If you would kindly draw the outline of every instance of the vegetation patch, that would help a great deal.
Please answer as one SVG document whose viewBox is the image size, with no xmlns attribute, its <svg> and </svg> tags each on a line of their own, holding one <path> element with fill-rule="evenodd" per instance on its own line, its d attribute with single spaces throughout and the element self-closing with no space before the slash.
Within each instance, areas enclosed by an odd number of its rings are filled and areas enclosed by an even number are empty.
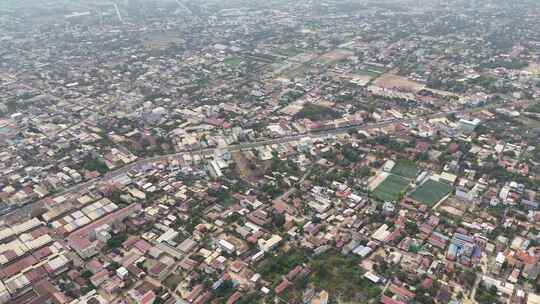
<svg viewBox="0 0 540 304">
<path fill-rule="evenodd" d="M 319 121 L 332 120 L 340 117 L 339 113 L 331 108 L 315 104 L 307 103 L 309 104 L 304 105 L 303 109 L 296 114 L 295 117 L 297 119 L 301 119 L 305 118 L 309 119 L 313 121 Z"/>
<path fill-rule="evenodd" d="M 181 275 L 172 273 L 174 274 L 169 275 L 164 281 L 164 285 L 171 290 L 175 290 L 177 287 L 181 282 L 183 278 Z"/>
<path fill-rule="evenodd" d="M 501 303 L 500 298 L 497 294 L 498 290 L 495 286 L 488 287 L 484 284 L 480 284 L 477 289 L 475 296 L 475 299 L 478 303 L 483 304 L 497 304 Z"/>
<path fill-rule="evenodd" d="M 290 250 L 290 251 L 271 257 L 264 261 L 259 270 L 259 271 L 264 278 L 276 285 L 280 281 L 282 276 L 285 275 L 295 267 L 302 264 L 306 261 L 306 256 L 301 252 L 297 250 Z"/>
<path fill-rule="evenodd" d="M 382 201 L 397 201 L 401 199 L 405 194 L 409 186 L 410 182 L 406 179 L 397 175 L 391 174 L 374 190 L 373 194 L 376 198 Z"/>
<path fill-rule="evenodd" d="M 384 74 L 385 70 L 383 67 L 375 66 L 376 65 L 367 64 L 362 68 L 355 71 L 356 74 L 366 75 L 372 77 L 377 77 L 383 74 Z"/>
<path fill-rule="evenodd" d="M 409 160 L 403 159 L 404 160 L 399 160 L 392 170 L 392 173 L 406 178 L 412 179 L 416 178 L 419 172 L 418 168 L 414 162 Z"/>
<path fill-rule="evenodd" d="M 109 170 L 106 164 L 101 160 L 94 158 L 88 157 L 90 158 L 85 159 L 82 166 L 84 170 L 91 171 L 97 171 L 102 174 L 103 174 L 109 171 Z"/>
<path fill-rule="evenodd" d="M 418 202 L 431 206 L 439 202 L 452 191 L 453 187 L 445 183 L 443 183 L 430 179 L 419 187 L 411 194 L 410 198 Z"/>
<path fill-rule="evenodd" d="M 314 30 L 320 29 L 321 27 L 321 23 L 317 21 L 313 21 L 312 20 L 305 22 L 304 26 L 309 29 Z"/>
<path fill-rule="evenodd" d="M 332 295 L 345 301 L 354 301 L 358 304 L 357 300 L 367 300 L 377 298 L 381 293 L 381 289 L 377 286 L 363 277 L 364 273 L 363 269 L 359 266 L 360 258 L 353 256 L 345 256 L 339 253 L 330 252 L 315 258 L 312 263 L 312 273 L 309 278 L 309 283 L 314 284 L 316 288 L 326 290 Z"/>
<path fill-rule="evenodd" d="M 238 57 L 229 57 L 225 59 L 224 62 L 226 65 L 235 66 L 237 66 L 243 61 L 242 58 Z"/>
<path fill-rule="evenodd" d="M 526 109 L 527 112 L 538 113 L 540 113 L 540 103 L 537 103 L 529 105 Z"/>
</svg>

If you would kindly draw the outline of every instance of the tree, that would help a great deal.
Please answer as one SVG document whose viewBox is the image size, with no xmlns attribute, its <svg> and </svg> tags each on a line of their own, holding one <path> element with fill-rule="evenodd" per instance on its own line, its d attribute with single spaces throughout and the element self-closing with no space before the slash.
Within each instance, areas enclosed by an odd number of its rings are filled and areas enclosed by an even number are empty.
<svg viewBox="0 0 540 304">
<path fill-rule="evenodd" d="M 118 262 L 114 261 L 113 261 L 108 265 L 107 269 L 112 270 L 110 271 L 114 271 L 121 267 L 121 266 Z"/>
<path fill-rule="evenodd" d="M 510 150 L 503 152 L 503 155 L 511 158 L 515 158 L 516 157 L 516 153 L 513 151 Z"/>
<path fill-rule="evenodd" d="M 427 161 L 429 158 L 429 154 L 427 153 L 420 153 L 419 155 L 418 153 L 417 160 L 422 161 Z"/>
<path fill-rule="evenodd" d="M 92 277 L 93 273 L 91 271 L 87 270 L 86 270 L 81 273 L 81 277 L 85 278 L 86 279 L 90 279 L 88 278 Z"/>
<path fill-rule="evenodd" d="M 96 158 L 88 157 L 83 162 L 83 166 L 82 164 L 83 169 L 87 170 L 88 171 L 97 171 L 102 174 L 103 174 L 109 171 L 109 169 L 105 163 L 105 162 Z"/>
<path fill-rule="evenodd" d="M 221 285 L 215 290 L 216 297 L 223 297 L 230 293 L 233 290 L 234 286 L 233 282 L 230 280 L 226 280 L 221 283 Z"/>
<path fill-rule="evenodd" d="M 475 284 L 477 277 L 477 276 L 475 272 L 471 270 L 468 270 L 463 273 L 463 280 L 466 286 L 472 286 Z"/>
<path fill-rule="evenodd" d="M 417 224 L 411 221 L 406 221 L 405 224 L 405 228 L 407 232 L 411 235 L 414 235 L 420 232 L 419 231 Z"/>
<path fill-rule="evenodd" d="M 273 213 L 272 214 L 272 222 L 275 227 L 282 228 L 286 221 L 286 219 L 284 215 L 280 213 L 275 212 Z"/>
<path fill-rule="evenodd" d="M 127 235 L 123 233 L 120 234 L 116 235 L 115 235 L 108 240 L 106 245 L 109 249 L 113 249 L 121 247 L 123 242 L 127 240 Z"/>
<path fill-rule="evenodd" d="M 371 172 L 371 170 L 368 166 L 364 166 L 359 169 L 359 173 L 361 177 L 366 177 L 370 176 Z"/>
</svg>

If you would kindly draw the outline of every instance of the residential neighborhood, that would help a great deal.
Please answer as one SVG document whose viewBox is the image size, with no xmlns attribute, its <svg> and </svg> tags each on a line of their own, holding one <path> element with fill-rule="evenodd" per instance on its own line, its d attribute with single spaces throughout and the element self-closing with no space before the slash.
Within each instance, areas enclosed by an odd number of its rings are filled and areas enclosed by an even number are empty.
<svg viewBox="0 0 540 304">
<path fill-rule="evenodd" d="M 337 0 L 204 0 L 177 0 L 51 1 L 7 0 L 0 7 L 0 303 L 110 304 L 152 303 L 181 304 L 334 303 L 431 304 L 540 304 L 540 31 L 540 4 L 535 1 Z"/>
</svg>

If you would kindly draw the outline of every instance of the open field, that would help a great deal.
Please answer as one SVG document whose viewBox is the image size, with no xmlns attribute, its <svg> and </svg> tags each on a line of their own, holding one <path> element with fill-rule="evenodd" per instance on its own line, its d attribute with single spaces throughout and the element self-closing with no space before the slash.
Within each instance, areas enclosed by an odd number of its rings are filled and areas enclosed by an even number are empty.
<svg viewBox="0 0 540 304">
<path fill-rule="evenodd" d="M 399 200 L 401 196 L 405 193 L 410 183 L 407 179 L 393 174 L 390 174 L 374 191 L 373 193 L 376 198 L 382 201 L 395 201 Z"/>
<path fill-rule="evenodd" d="M 420 91 L 425 88 L 425 85 L 399 76 L 387 73 L 381 76 L 374 81 L 374 83 L 376 86 L 388 89 L 397 89 L 409 92 L 416 93 Z"/>
<path fill-rule="evenodd" d="M 453 187 L 447 184 L 435 181 L 430 179 L 415 190 L 410 196 L 410 198 L 417 202 L 425 204 L 431 206 L 437 203 L 452 191 Z"/>
<path fill-rule="evenodd" d="M 185 42 L 179 36 L 178 38 L 178 34 L 170 32 L 155 32 L 154 34 L 150 35 L 144 40 L 143 44 L 146 48 L 163 50 L 173 45 L 179 45 Z"/>
<path fill-rule="evenodd" d="M 356 84 L 361 86 L 365 86 L 369 84 L 372 79 L 376 77 L 376 76 L 369 75 L 366 73 L 361 73 L 360 71 L 360 73 L 353 75 L 350 76 L 350 81 Z"/>
<path fill-rule="evenodd" d="M 238 57 L 229 57 L 224 60 L 224 62 L 226 65 L 235 66 L 239 65 L 242 61 L 242 58 Z"/>
<path fill-rule="evenodd" d="M 526 68 L 526 72 L 527 71 L 534 75 L 540 75 L 540 63 L 532 63 Z"/>
<path fill-rule="evenodd" d="M 363 277 L 361 268 L 358 266 L 359 262 L 358 258 L 350 255 L 346 256 L 336 252 L 329 252 L 317 257 L 313 259 L 312 264 L 313 271 L 308 278 L 310 283 L 319 289 L 325 289 L 332 295 L 339 299 L 338 303 L 360 303 L 354 300 L 357 293 L 362 293 L 367 299 L 371 300 L 376 299 L 380 295 L 382 291 L 380 287 Z"/>
<path fill-rule="evenodd" d="M 419 172 L 419 171 L 418 167 L 414 164 L 414 162 L 407 160 L 399 160 L 391 172 L 394 174 L 407 178 L 412 179 L 416 178 Z"/>
<path fill-rule="evenodd" d="M 375 78 L 381 75 L 382 74 L 366 69 L 358 69 L 360 70 L 356 70 L 355 73 L 356 74 L 363 76 L 367 76 L 371 78 Z"/>
<path fill-rule="evenodd" d="M 291 48 L 283 49 L 276 50 L 275 52 L 281 55 L 289 57 L 292 57 L 302 53 L 303 51 L 304 50 L 292 47 Z"/>
<path fill-rule="evenodd" d="M 183 278 L 182 275 L 176 274 L 170 274 L 165 280 L 163 283 L 166 287 L 174 291 L 181 282 Z"/>
<path fill-rule="evenodd" d="M 439 206 L 437 210 L 446 212 L 454 216 L 458 217 L 462 217 L 466 212 L 470 206 L 466 203 L 454 197 L 451 197 L 445 201 L 441 204 Z"/>
<path fill-rule="evenodd" d="M 307 29 L 316 30 L 321 28 L 321 26 L 320 22 L 309 20 L 311 21 L 306 21 L 304 25 Z"/>
<path fill-rule="evenodd" d="M 236 165 L 235 167 L 238 174 L 244 179 L 250 182 L 256 182 L 258 178 L 259 178 L 263 175 L 266 167 L 262 165 L 256 166 L 248 159 L 244 153 L 240 152 L 235 152 L 231 154 Z"/>
<path fill-rule="evenodd" d="M 379 77 L 380 75 L 384 74 L 385 70 L 383 67 L 376 66 L 374 65 L 368 64 L 363 67 L 363 68 L 355 70 L 355 74 L 364 75 L 366 75 L 375 78 L 375 77 Z"/>
<path fill-rule="evenodd" d="M 524 116 L 526 115 L 522 115 L 518 118 L 520 122 L 524 124 L 527 128 L 532 129 L 540 128 L 540 119 L 535 119 L 530 117 Z"/>
<path fill-rule="evenodd" d="M 318 62 L 324 65 L 332 64 L 344 59 L 350 56 L 354 55 L 354 53 L 350 51 L 337 49 L 324 54 L 317 59 L 317 63 Z"/>
</svg>

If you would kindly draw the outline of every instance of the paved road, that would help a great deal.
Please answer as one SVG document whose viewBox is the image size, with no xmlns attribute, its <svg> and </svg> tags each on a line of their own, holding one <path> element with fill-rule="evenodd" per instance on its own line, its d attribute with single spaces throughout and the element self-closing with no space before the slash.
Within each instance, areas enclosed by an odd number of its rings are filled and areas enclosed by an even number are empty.
<svg viewBox="0 0 540 304">
<path fill-rule="evenodd" d="M 498 107 L 502 107 L 519 104 L 529 104 L 535 101 L 528 101 L 524 102 L 518 102 L 511 104 L 497 104 L 461 110 L 441 112 L 414 117 L 367 124 L 354 125 L 304 133 L 300 134 L 288 135 L 277 138 L 270 138 L 260 139 L 250 142 L 230 145 L 226 147 L 220 147 L 188 150 L 166 155 L 156 156 L 142 159 L 99 177 L 74 186 L 52 195 L 57 196 L 72 193 L 76 193 L 97 183 L 110 181 L 124 174 L 133 169 L 159 161 L 178 159 L 186 155 L 194 155 L 209 156 L 214 154 L 219 151 L 235 152 L 260 147 L 276 144 L 280 144 L 297 141 L 303 138 L 319 139 L 334 135 L 347 133 L 350 131 L 365 131 L 384 127 L 398 123 L 415 123 L 431 119 L 445 117 L 452 114 L 462 114 L 471 113 Z M 13 213 L 19 211 L 28 214 L 34 202 L 1 217 L 0 215 L 1 220 Z"/>
</svg>

